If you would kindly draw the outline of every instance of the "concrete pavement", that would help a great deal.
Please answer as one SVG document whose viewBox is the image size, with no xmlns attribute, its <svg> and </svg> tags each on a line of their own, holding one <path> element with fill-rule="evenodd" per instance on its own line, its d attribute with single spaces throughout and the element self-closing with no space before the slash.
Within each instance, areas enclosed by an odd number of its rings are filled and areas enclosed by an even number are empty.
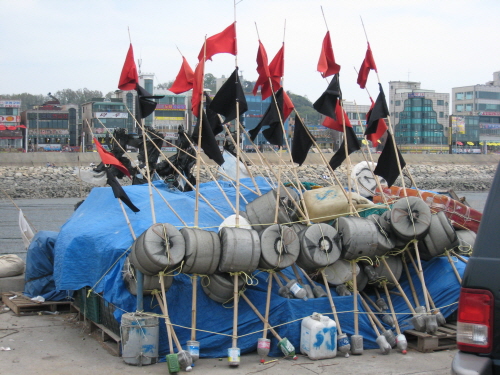
<svg viewBox="0 0 500 375">
<path fill-rule="evenodd" d="M 65 313 L 57 315 L 38 315 L 17 317 L 10 311 L 6 311 L 2 308 L 0 316 L 0 348 L 11 348 L 11 351 L 0 350 L 0 374 L 49 374 L 53 375 L 68 374 L 74 375 L 103 374 L 169 374 L 166 362 L 142 367 L 130 366 L 124 362 L 122 358 L 113 356 L 95 340 L 78 320 L 75 313 Z M 379 350 L 366 350 L 361 356 L 339 357 L 324 360 L 314 361 L 302 355 L 296 361 L 280 358 L 268 358 L 268 361 L 277 360 L 266 364 L 260 364 L 256 353 L 242 356 L 240 366 L 233 368 L 228 366 L 227 359 L 201 359 L 195 363 L 192 373 L 205 374 L 269 374 L 276 375 L 337 373 L 343 375 L 356 374 L 361 375 L 396 374 L 400 375 L 407 374 L 417 375 L 426 374 L 440 375 L 449 374 L 451 363 L 455 350 L 448 350 L 424 354 L 411 349 L 406 356 L 393 350 L 391 354 L 386 356 L 379 354 Z"/>
</svg>

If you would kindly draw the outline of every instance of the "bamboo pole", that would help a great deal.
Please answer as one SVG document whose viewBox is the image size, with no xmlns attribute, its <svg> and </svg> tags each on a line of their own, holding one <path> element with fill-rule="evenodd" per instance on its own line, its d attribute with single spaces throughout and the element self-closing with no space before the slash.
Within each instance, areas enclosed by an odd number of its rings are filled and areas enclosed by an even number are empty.
<svg viewBox="0 0 500 375">
<path fill-rule="evenodd" d="M 270 301 L 271 297 L 272 285 L 272 281 L 273 279 L 271 274 L 269 274 L 268 279 L 268 285 L 266 299 L 266 300 L 265 320 L 263 334 L 262 338 L 267 338 L 267 333 L 269 325 L 268 321 L 269 319 Z"/>
<path fill-rule="evenodd" d="M 401 295 L 405 301 L 411 313 L 414 315 L 416 314 L 415 310 L 408 299 L 401 286 L 387 263 L 384 257 L 381 257 L 381 259 L 389 273 L 394 283 Z"/>
<path fill-rule="evenodd" d="M 385 291 L 391 313 L 394 321 L 397 334 L 400 335 L 401 333 L 400 327 L 395 312 L 390 295 L 387 286 L 387 284 L 388 283 L 384 282 L 382 283 Z"/>
<path fill-rule="evenodd" d="M 407 264 L 405 260 L 403 259 L 402 263 L 405 270 L 412 294 L 415 304 L 415 306 L 420 306 L 420 302 L 418 298 L 410 272 Z M 409 253 L 409 250 L 407 250 L 408 252 Z M 411 254 L 408 255 L 412 256 L 411 255 Z M 416 270 L 416 265 L 415 268 Z"/>
<path fill-rule="evenodd" d="M 191 339 L 192 341 L 196 341 L 196 337 L 197 315 L 197 281 L 198 277 L 195 273 L 192 277 L 192 305 L 191 326 Z"/>
<path fill-rule="evenodd" d="M 335 306 L 331 293 L 329 286 L 328 288 L 328 283 L 324 270 L 321 270 L 321 274 L 326 288 L 328 298 L 332 311 L 339 335 L 343 335 L 342 331 Z"/>
<path fill-rule="evenodd" d="M 163 306 L 165 318 L 166 327 L 168 340 L 170 354 L 174 354 L 173 346 L 171 328 L 170 317 L 169 319 L 168 311 L 166 295 L 165 291 L 164 276 L 163 272 L 161 272 L 159 276 L 161 289 Z"/>
</svg>

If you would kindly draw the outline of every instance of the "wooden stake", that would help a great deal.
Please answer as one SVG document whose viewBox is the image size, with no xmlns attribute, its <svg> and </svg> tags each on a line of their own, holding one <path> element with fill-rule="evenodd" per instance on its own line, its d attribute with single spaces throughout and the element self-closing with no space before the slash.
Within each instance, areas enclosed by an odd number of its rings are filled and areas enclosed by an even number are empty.
<svg viewBox="0 0 500 375">
<path fill-rule="evenodd" d="M 192 309 L 191 330 L 191 339 L 192 341 L 196 341 L 196 331 L 197 303 L 197 281 L 198 277 L 195 273 L 192 277 Z"/>
<path fill-rule="evenodd" d="M 405 260 L 403 259 L 402 263 L 406 273 L 408 281 L 410 286 L 414 301 L 416 306 L 420 306 L 420 302 L 418 298 L 410 272 L 407 264 Z M 408 249 L 407 251 L 409 255 L 413 262 L 413 260 L 411 254 Z"/>
<path fill-rule="evenodd" d="M 396 331 L 398 335 L 401 334 L 400 328 L 399 325 L 392 302 L 387 286 L 387 284 L 386 282 L 382 282 L 383 285 L 389 305 L 392 316 L 395 323 Z"/>
<path fill-rule="evenodd" d="M 160 279 L 160 283 L 162 296 L 163 304 L 163 312 L 165 316 L 165 320 L 167 332 L 170 353 L 172 354 L 174 353 L 173 346 L 171 329 L 169 316 L 168 313 L 167 301 L 166 296 L 164 280 L 164 274 L 160 273 L 159 277 Z"/>
<path fill-rule="evenodd" d="M 268 323 L 269 317 L 270 303 L 272 287 L 272 281 L 273 279 L 271 274 L 269 272 L 268 277 L 268 284 L 266 300 L 265 320 L 263 334 L 263 338 L 267 338 L 267 332 L 269 324 Z"/>
<path fill-rule="evenodd" d="M 232 347 L 235 348 L 237 347 L 238 322 L 238 308 L 239 296 L 238 283 L 239 277 L 238 273 L 235 273 L 234 276 L 233 283 L 234 281 L 233 296 L 234 301 L 233 310 L 233 328 L 232 343 Z"/>
<path fill-rule="evenodd" d="M 269 323 L 267 319 L 264 318 L 253 304 L 243 292 L 241 295 L 242 297 L 256 314 L 261 320 L 264 324 L 267 324 L 268 328 L 278 341 L 281 341 L 282 339 L 279 334 L 275 331 Z"/>
<path fill-rule="evenodd" d="M 357 285 L 356 264 L 353 260 L 351 263 L 352 267 L 353 289 L 353 297 L 354 319 L 354 329 L 355 335 L 359 335 L 359 331 L 358 310 L 358 300 L 357 296 L 358 294 Z"/>
<path fill-rule="evenodd" d="M 332 298 L 331 293 L 325 273 L 323 268 L 323 270 L 321 270 L 321 274 L 325 285 L 329 301 L 337 328 L 339 336 L 340 335 L 342 335 L 342 332 L 336 309 Z"/>
<path fill-rule="evenodd" d="M 384 257 L 381 257 L 381 259 L 389 273 L 394 283 L 401 295 L 405 301 L 410 311 L 414 316 L 416 313 L 414 309 L 403 290 L 386 261 Z"/>
</svg>

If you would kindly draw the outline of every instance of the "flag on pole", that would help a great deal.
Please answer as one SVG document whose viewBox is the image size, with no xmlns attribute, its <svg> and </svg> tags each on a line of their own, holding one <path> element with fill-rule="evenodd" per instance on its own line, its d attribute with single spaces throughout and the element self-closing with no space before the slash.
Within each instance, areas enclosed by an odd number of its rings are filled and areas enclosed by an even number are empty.
<svg viewBox="0 0 500 375">
<path fill-rule="evenodd" d="M 23 213 L 21 209 L 19 209 L 19 226 L 21 233 L 22 239 L 25 247 L 27 250 L 34 236 L 34 234 L 29 224 L 25 218 Z"/>
<path fill-rule="evenodd" d="M 269 69 L 270 75 L 273 81 L 273 91 L 276 92 L 281 86 L 281 79 L 284 75 L 284 42 L 282 46 L 269 65 Z"/>
<path fill-rule="evenodd" d="M 355 151 L 360 150 L 361 147 L 358 140 L 356 135 L 352 127 L 346 127 L 346 131 L 344 137 L 344 139 L 340 147 L 337 151 L 332 157 L 329 163 L 333 171 L 334 170 L 339 167 L 346 158 L 345 147 L 345 143 L 347 140 L 347 147 L 348 155 Z"/>
<path fill-rule="evenodd" d="M 176 94 L 180 94 L 188 91 L 193 88 L 194 73 L 192 69 L 187 61 L 184 56 L 182 57 L 183 61 L 181 67 L 177 76 L 173 84 L 168 90 Z"/>
<path fill-rule="evenodd" d="M 313 105 L 313 108 L 320 113 L 326 116 L 336 119 L 336 108 L 339 98 L 342 98 L 339 82 L 339 76 L 335 75 L 332 79 L 328 87 Z"/>
<path fill-rule="evenodd" d="M 194 75 L 193 84 L 192 101 L 191 99 L 192 105 L 191 109 L 195 117 L 199 117 L 200 113 L 200 106 L 202 98 L 203 91 L 204 85 L 204 61 L 205 60 L 201 59 L 198 64 L 195 70 Z"/>
<path fill-rule="evenodd" d="M 222 123 L 221 116 L 216 112 L 210 109 L 212 101 L 212 99 L 207 92 L 204 92 L 206 107 L 206 112 L 207 118 L 211 128 L 214 135 L 215 136 L 220 133 L 224 130 Z"/>
<path fill-rule="evenodd" d="M 238 103 L 239 111 L 240 116 L 248 110 L 248 106 L 245 97 L 244 92 L 239 79 L 238 68 L 236 68 L 231 75 L 221 87 L 211 102 L 209 106 L 207 105 L 212 110 L 224 116 L 225 117 L 224 122 L 228 122 L 236 119 L 236 103 Z"/>
<path fill-rule="evenodd" d="M 109 168 L 105 167 L 107 178 L 107 184 L 111 186 L 114 196 L 119 199 L 124 203 L 134 212 L 139 212 L 140 210 L 133 204 L 128 196 L 116 178 L 116 177 Z"/>
<path fill-rule="evenodd" d="M 333 118 L 326 116 L 323 121 L 322 125 L 331 129 L 336 130 L 342 132 L 344 131 L 343 125 L 352 128 L 350 121 L 347 114 L 344 110 L 340 103 L 340 99 L 338 99 L 335 108 L 335 118 Z M 344 119 L 344 124 L 342 121 L 342 115 Z"/>
<path fill-rule="evenodd" d="M 361 89 L 365 88 L 368 77 L 370 70 L 375 70 L 375 72 L 377 72 L 377 68 L 374 60 L 370 46 L 369 42 L 368 45 L 364 60 L 359 71 L 358 76 L 357 82 L 360 86 Z"/>
<path fill-rule="evenodd" d="M 153 99 L 160 99 L 165 96 L 154 96 L 152 95 L 138 84 L 137 83 L 136 89 L 137 95 L 137 104 L 138 104 L 136 113 L 139 115 L 136 115 L 136 119 L 140 119 L 145 118 L 152 114 L 156 108 L 157 104 Z"/>
<path fill-rule="evenodd" d="M 206 45 L 205 60 L 211 60 L 213 55 L 221 53 L 228 53 L 233 55 L 237 54 L 236 24 L 236 23 L 236 21 L 220 33 L 214 35 L 206 39 Z M 204 55 L 204 48 L 203 46 L 198 56 L 198 60 L 201 61 Z"/>
<path fill-rule="evenodd" d="M 374 144 L 381 138 L 387 129 L 387 125 L 384 120 L 389 114 L 384 92 L 383 91 L 382 86 L 379 82 L 379 94 L 375 102 L 370 98 L 372 101 L 372 105 L 369 111 L 366 116 L 366 125 L 365 136 Z"/>
<path fill-rule="evenodd" d="M 118 86 L 119 89 L 125 91 L 134 90 L 139 82 L 139 80 L 136 65 L 134 60 L 134 56 L 132 44 L 130 44 L 122 70 Z"/>
<path fill-rule="evenodd" d="M 294 135 L 293 135 L 291 155 L 293 161 L 301 166 L 304 162 L 310 149 L 313 144 L 314 136 L 311 134 L 303 123 L 300 117 L 296 113 L 295 120 Z"/>
<path fill-rule="evenodd" d="M 94 141 L 98 152 L 104 165 L 112 165 L 114 166 L 130 178 L 131 178 L 131 176 L 128 170 L 112 153 L 105 150 L 97 139 L 97 138 L 94 137 Z"/>
<path fill-rule="evenodd" d="M 317 67 L 317 69 L 321 74 L 325 78 L 334 74 L 339 73 L 341 67 L 335 61 L 330 35 L 329 31 L 327 31 L 322 44 L 322 48 L 320 56 Z"/>
<path fill-rule="evenodd" d="M 397 162 L 396 149 L 398 154 L 401 170 L 405 167 L 406 164 L 404 160 L 402 155 L 399 150 L 393 142 L 392 135 L 388 132 L 387 140 L 383 150 L 378 159 L 376 168 L 374 169 L 374 173 L 379 176 L 384 178 L 386 180 L 389 187 L 393 185 L 400 173 L 399 167 Z"/>
<path fill-rule="evenodd" d="M 209 122 L 206 114 L 203 109 L 201 114 L 202 118 L 198 117 L 197 123 L 193 130 L 191 137 L 193 141 L 198 142 L 199 134 L 200 119 L 202 119 L 201 126 L 201 148 L 209 158 L 215 161 L 219 166 L 224 163 L 224 159 L 218 145 L 214 134 Z"/>
</svg>

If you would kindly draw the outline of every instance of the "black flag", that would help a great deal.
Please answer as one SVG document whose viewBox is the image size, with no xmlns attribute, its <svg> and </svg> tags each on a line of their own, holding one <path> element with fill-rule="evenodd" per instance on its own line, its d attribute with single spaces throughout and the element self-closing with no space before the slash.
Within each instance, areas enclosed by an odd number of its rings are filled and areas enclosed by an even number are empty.
<svg viewBox="0 0 500 375">
<path fill-rule="evenodd" d="M 236 119 L 236 103 L 239 103 L 239 115 L 241 115 L 247 111 L 248 107 L 243 90 L 238 75 L 238 69 L 237 67 L 227 80 L 221 87 L 213 99 L 210 105 L 207 102 L 207 107 L 219 114 L 224 116 L 224 122 L 228 122 Z"/>
<path fill-rule="evenodd" d="M 346 127 L 345 136 L 344 134 L 344 139 L 340 147 L 330 160 L 329 164 L 333 170 L 339 167 L 346 158 L 345 149 L 345 143 L 347 139 L 348 156 L 355 151 L 360 150 L 360 144 L 352 127 Z"/>
<path fill-rule="evenodd" d="M 397 148 L 393 142 L 392 136 L 390 132 L 388 132 L 386 143 L 382 152 L 378 160 L 377 165 L 374 171 L 375 174 L 384 178 L 387 182 L 389 187 L 392 186 L 395 181 L 399 175 L 400 171 L 398 166 L 396 154 L 395 150 L 397 149 L 399 159 L 401 168 L 402 170 L 406 164 L 400 152 Z"/>
<path fill-rule="evenodd" d="M 379 95 L 378 95 L 374 106 L 367 115 L 367 120 L 366 129 L 364 134 L 367 135 L 376 133 L 378 129 L 379 120 L 386 118 L 389 114 L 389 112 L 384 92 L 383 91 L 382 86 L 379 82 Z"/>
<path fill-rule="evenodd" d="M 263 126 L 269 126 L 269 128 L 263 131 L 263 134 L 266 139 L 270 143 L 274 145 L 282 146 L 283 142 L 283 133 L 281 125 L 280 116 L 283 121 L 283 88 L 281 88 L 275 93 L 276 103 L 273 99 L 258 125 L 253 129 L 249 131 L 250 136 L 252 141 L 254 141 Z"/>
<path fill-rule="evenodd" d="M 107 184 L 111 186 L 115 198 L 118 198 L 130 208 L 134 212 L 138 212 L 140 211 L 131 201 L 116 178 L 116 176 L 111 172 L 110 168 L 105 168 L 107 179 Z"/>
<path fill-rule="evenodd" d="M 292 147 L 291 154 L 293 162 L 298 163 L 300 167 L 305 160 L 310 149 L 315 139 L 305 126 L 298 115 L 296 113 L 295 120 L 295 126 L 293 138 L 292 143 Z"/>
<path fill-rule="evenodd" d="M 210 109 L 210 106 L 212 102 L 212 100 L 206 91 L 205 93 L 204 91 L 206 106 L 206 112 L 207 118 L 211 128 L 214 135 L 215 136 L 220 133 L 224 130 L 221 119 L 220 115 L 214 111 Z"/>
<path fill-rule="evenodd" d="M 156 108 L 157 104 L 153 99 L 160 99 L 165 96 L 153 96 L 138 84 L 136 86 L 136 91 L 138 96 L 137 98 L 137 102 L 136 119 L 140 119 L 148 117 L 152 113 L 153 113 Z"/>
<path fill-rule="evenodd" d="M 202 112 L 201 141 L 201 148 L 209 158 L 215 161 L 219 166 L 224 163 L 224 159 L 222 155 L 209 122 L 206 114 L 204 110 Z M 197 123 L 193 130 L 191 137 L 197 144 L 198 141 L 200 121 L 200 118 L 198 118 Z"/>
<path fill-rule="evenodd" d="M 313 105 L 314 109 L 320 113 L 331 118 L 336 119 L 335 111 L 337 103 L 337 99 L 342 100 L 342 96 L 340 88 L 338 74 L 333 76 L 333 77 L 327 89 L 318 99 Z"/>
</svg>

